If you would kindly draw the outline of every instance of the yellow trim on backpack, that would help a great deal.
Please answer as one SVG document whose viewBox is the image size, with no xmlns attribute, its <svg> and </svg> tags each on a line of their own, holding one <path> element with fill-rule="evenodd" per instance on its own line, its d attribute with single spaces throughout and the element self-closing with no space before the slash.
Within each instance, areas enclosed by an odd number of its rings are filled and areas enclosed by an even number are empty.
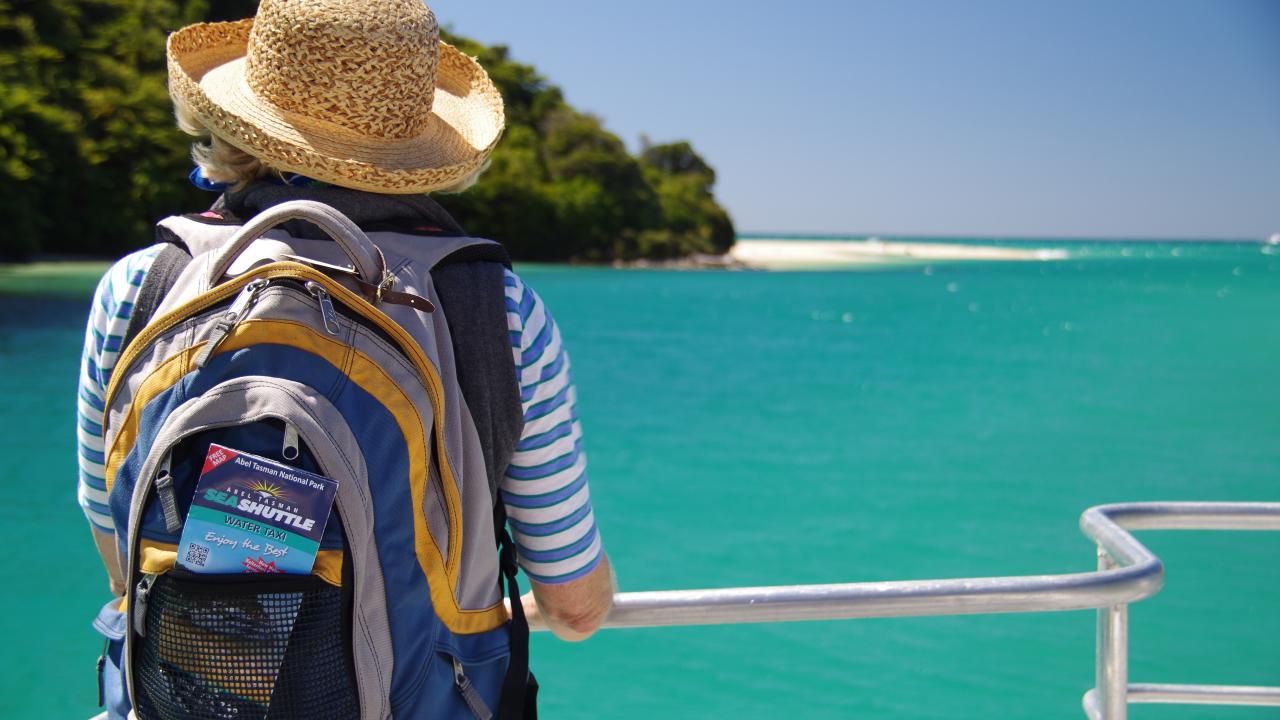
<svg viewBox="0 0 1280 720">
<path fill-rule="evenodd" d="M 409 452 L 411 494 L 414 504 L 415 555 L 426 577 L 435 610 L 451 632 L 476 633 L 499 628 L 508 618 L 502 603 L 476 610 L 459 608 L 455 593 L 460 562 L 462 521 L 457 486 L 446 459 L 442 433 L 433 431 L 450 525 L 448 559 L 433 540 L 422 511 L 429 478 L 425 423 L 409 398 L 371 358 L 350 346 L 321 335 L 309 326 L 290 321 L 249 319 L 236 326 L 219 347 L 215 355 L 262 343 L 281 344 L 316 354 L 345 372 L 349 379 L 384 405 L 397 421 Z M 109 488 L 118 467 L 136 440 L 138 418 L 142 408 L 189 372 L 202 343 L 166 359 L 135 393 L 124 422 L 109 455 L 107 478 Z M 443 389 L 433 368 L 425 374 L 435 412 L 443 418 Z M 339 291 L 357 297 L 323 275 L 332 295 Z M 404 330 L 380 312 L 368 307 L 402 334 Z M 415 342 L 411 345 L 425 361 Z"/>
<path fill-rule="evenodd" d="M 127 347 L 118 359 L 106 392 L 105 405 L 108 409 L 128 368 L 149 344 L 172 327 L 184 321 L 189 317 L 233 295 L 255 278 L 292 277 L 297 270 L 310 271 L 308 267 L 299 263 L 281 262 L 267 265 L 218 285 L 206 292 L 151 320 L 147 325 Z"/>
<path fill-rule="evenodd" d="M 162 334 L 191 316 L 231 296 L 255 279 L 284 277 L 317 282 L 333 296 L 371 321 L 393 338 L 413 362 L 425 385 L 436 417 L 445 418 L 444 393 L 442 383 L 434 367 L 416 342 L 402 327 L 362 297 L 331 278 L 306 265 L 289 261 L 268 264 L 223 283 L 153 320 L 126 349 L 119 359 L 107 390 L 105 407 L 109 410 L 123 378 L 142 350 Z M 438 463 L 448 512 L 451 519 L 448 557 L 444 561 L 451 588 L 457 586 L 461 556 L 461 519 L 458 485 L 449 462 L 443 434 L 434 432 Z M 163 388 L 139 403 L 141 388 L 132 401 L 124 426 L 113 441 L 111 451 L 105 459 L 105 480 L 109 493 L 119 466 L 136 440 L 137 426 L 136 408 L 143 406 Z M 117 453 L 120 437 L 128 431 L 128 440 L 123 452 Z M 195 354 L 204 344 L 199 343 L 187 351 Z M 190 357 L 184 365 L 190 370 Z"/>
<path fill-rule="evenodd" d="M 373 397 L 393 415 L 408 449 L 410 468 L 410 488 L 413 505 L 415 551 L 420 567 L 426 576 L 433 603 L 442 620 L 453 632 L 472 633 L 495 629 L 508 619 L 502 603 L 484 609 L 472 610 L 459 608 L 454 591 L 456 587 L 456 573 L 450 573 L 445 557 L 432 537 L 423 512 L 430 477 L 428 467 L 430 456 L 424 431 L 425 422 L 410 399 L 385 371 L 367 355 L 351 346 L 321 335 L 308 325 L 286 320 L 250 320 L 243 321 L 223 342 L 214 355 L 257 344 L 272 343 L 294 347 L 319 356 L 338 368 L 343 369 L 349 380 Z M 450 558 L 460 554 L 462 517 L 458 509 L 457 488 L 442 478 L 450 524 Z M 439 446 L 443 444 L 439 433 L 433 432 Z"/>
<path fill-rule="evenodd" d="M 139 544 L 139 553 L 138 572 L 145 574 L 165 574 L 176 565 L 177 545 L 153 541 L 142 538 Z"/>
<path fill-rule="evenodd" d="M 105 465 L 105 480 L 107 492 L 111 492 L 120 465 L 131 450 L 137 439 L 140 410 L 150 399 L 171 387 L 192 369 L 196 354 L 204 344 L 201 343 L 171 356 L 158 366 L 146 379 L 139 388 L 120 429 L 116 434 L 107 455 Z"/>
<path fill-rule="evenodd" d="M 311 573 L 334 587 L 342 587 L 343 554 L 342 550 L 320 550 L 317 554 Z"/>
</svg>

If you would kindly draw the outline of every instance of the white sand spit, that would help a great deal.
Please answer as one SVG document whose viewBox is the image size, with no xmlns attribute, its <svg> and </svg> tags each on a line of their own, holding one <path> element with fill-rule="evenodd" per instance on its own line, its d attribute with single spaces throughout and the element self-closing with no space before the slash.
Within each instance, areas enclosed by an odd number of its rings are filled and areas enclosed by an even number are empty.
<svg viewBox="0 0 1280 720">
<path fill-rule="evenodd" d="M 943 261 L 1044 261 L 1067 259 L 1067 251 L 1059 249 L 1018 248 L 940 243 L 888 242 L 873 238 L 861 241 L 801 241 L 758 239 L 737 241 L 729 254 L 732 259 L 751 268 L 782 270 L 821 269 L 866 265 L 896 265 L 918 262 Z"/>
</svg>

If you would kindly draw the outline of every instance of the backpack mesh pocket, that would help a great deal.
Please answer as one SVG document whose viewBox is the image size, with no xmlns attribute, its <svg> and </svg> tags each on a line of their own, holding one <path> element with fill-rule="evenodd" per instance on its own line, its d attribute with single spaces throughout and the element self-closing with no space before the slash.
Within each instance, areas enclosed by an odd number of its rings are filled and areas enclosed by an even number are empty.
<svg viewBox="0 0 1280 720">
<path fill-rule="evenodd" d="M 133 638 L 137 645 L 133 652 L 135 693 L 138 715 L 145 720 L 234 720 L 292 718 L 358 718 L 359 706 L 345 627 L 348 617 L 343 591 L 312 576 L 196 575 L 175 572 L 158 577 L 147 598 L 144 636 Z"/>
</svg>

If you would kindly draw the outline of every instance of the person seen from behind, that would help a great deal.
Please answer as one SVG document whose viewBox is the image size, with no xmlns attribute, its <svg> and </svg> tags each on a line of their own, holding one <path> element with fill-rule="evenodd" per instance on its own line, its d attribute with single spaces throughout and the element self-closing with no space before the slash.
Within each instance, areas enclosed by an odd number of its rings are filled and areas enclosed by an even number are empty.
<svg viewBox="0 0 1280 720">
<path fill-rule="evenodd" d="M 502 131 L 502 99 L 479 64 L 439 40 L 434 14 L 419 0 L 263 0 L 256 17 L 236 23 L 201 24 L 181 29 L 169 38 L 170 91 L 179 128 L 195 137 L 191 182 L 215 195 L 211 207 L 196 216 L 201 222 L 242 225 L 271 207 L 294 200 L 314 200 L 337 209 L 366 231 L 415 234 L 423 245 L 466 233 L 428 194 L 463 192 L 477 181 Z M 542 619 L 561 639 L 582 640 L 597 630 L 609 612 L 615 585 L 591 504 L 569 358 L 552 315 L 534 290 L 511 268 L 480 261 L 454 263 L 431 272 L 457 360 L 458 380 L 525 572 L 533 589 L 521 599 L 527 616 Z M 78 392 L 79 498 L 117 599 L 125 593 L 127 581 L 107 478 L 104 406 L 113 374 L 139 321 L 133 316 L 153 265 L 170 242 L 161 242 L 120 258 L 101 279 L 89 313 Z M 323 237 L 305 222 L 281 226 L 291 235 Z M 107 607 L 118 614 L 118 599 Z"/>
</svg>

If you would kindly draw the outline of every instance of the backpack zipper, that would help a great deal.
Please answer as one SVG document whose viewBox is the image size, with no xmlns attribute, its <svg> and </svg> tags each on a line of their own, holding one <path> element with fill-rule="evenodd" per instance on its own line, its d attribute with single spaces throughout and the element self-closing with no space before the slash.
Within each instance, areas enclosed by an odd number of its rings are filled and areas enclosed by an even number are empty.
<svg viewBox="0 0 1280 720">
<path fill-rule="evenodd" d="M 476 720 L 490 720 L 494 716 L 474 686 L 466 676 L 461 662 L 456 658 L 450 657 L 453 666 L 455 686 Z"/>
<path fill-rule="evenodd" d="M 146 616 L 149 595 L 158 576 L 154 574 L 144 574 L 136 586 L 131 609 L 133 616 L 133 630 L 139 636 L 143 638 L 146 634 Z"/>
<path fill-rule="evenodd" d="M 314 281 L 307 281 L 304 285 L 305 289 L 318 300 L 325 329 L 330 335 L 338 335 L 340 330 L 336 312 L 330 296 L 324 287 Z"/>
<path fill-rule="evenodd" d="M 259 293 L 268 285 L 269 280 L 260 277 L 246 284 L 227 310 L 214 324 L 207 337 L 205 345 L 195 362 L 196 368 L 203 368 L 206 364 L 216 349 L 245 316 Z"/>
<path fill-rule="evenodd" d="M 288 461 L 293 461 L 297 459 L 300 453 L 299 446 L 299 434 L 295 426 L 288 421 L 284 421 L 284 429 L 281 454 L 284 459 Z"/>
<path fill-rule="evenodd" d="M 166 452 L 162 458 L 153 485 L 158 493 L 167 532 L 172 534 L 181 529 L 182 522 L 177 505 L 176 493 L 171 472 L 171 452 Z"/>
</svg>

